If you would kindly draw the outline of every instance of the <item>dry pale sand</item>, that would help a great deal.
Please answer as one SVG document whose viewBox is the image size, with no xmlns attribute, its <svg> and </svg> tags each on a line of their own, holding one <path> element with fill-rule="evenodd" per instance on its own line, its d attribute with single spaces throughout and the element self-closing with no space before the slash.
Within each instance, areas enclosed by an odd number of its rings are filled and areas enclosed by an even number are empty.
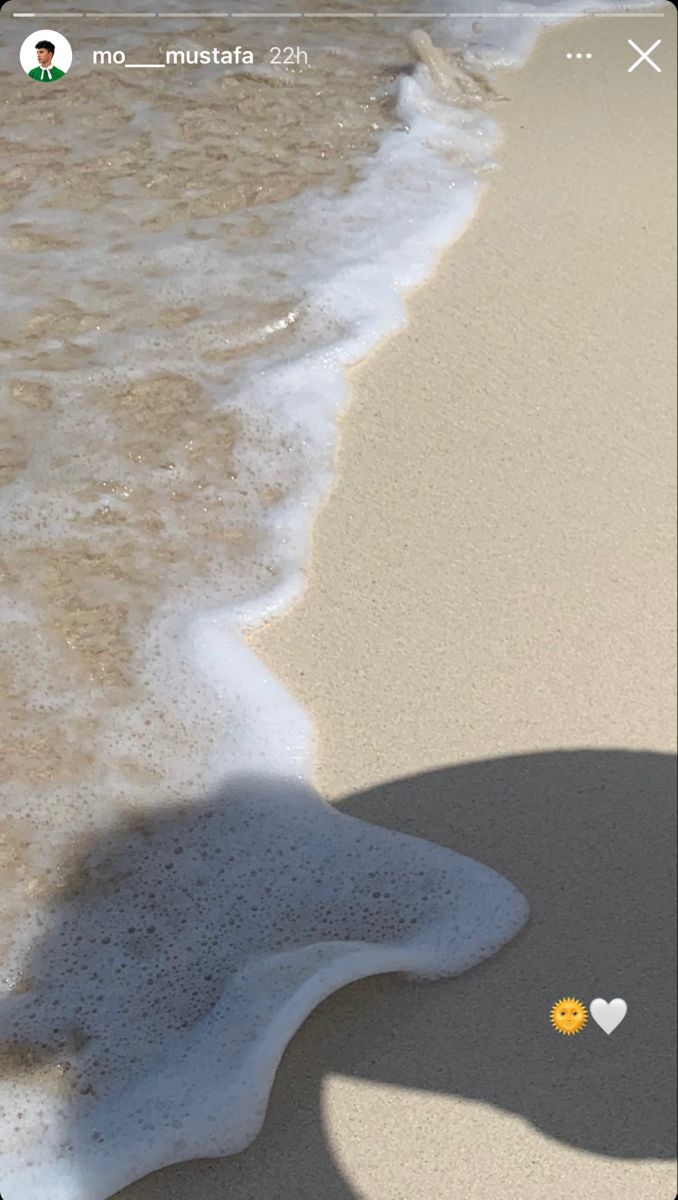
<svg viewBox="0 0 678 1200">
<path fill-rule="evenodd" d="M 353 372 L 354 400 L 341 425 L 337 483 L 316 524 L 309 587 L 295 610 L 252 638 L 252 644 L 317 719 L 315 780 L 322 792 L 352 813 L 450 845 L 497 867 L 527 892 L 533 913 L 526 931 L 494 959 L 454 981 L 428 985 L 385 977 L 353 985 L 322 1004 L 294 1039 L 279 1071 L 264 1132 L 249 1150 L 233 1159 L 168 1168 L 119 1194 L 131 1200 L 415 1200 L 508 1198 L 668 1200 L 675 1192 L 671 1106 L 675 1001 L 672 991 L 672 789 L 674 732 L 673 283 L 674 64 L 675 12 L 664 19 L 588 20 L 544 35 L 527 69 L 501 80 L 508 102 L 495 108 L 507 138 L 479 217 L 408 306 L 409 327 Z M 547 1011 L 561 994 L 627 998 L 629 1016 L 610 1039 L 591 1024 L 575 1039 L 551 1031 Z M 661 76 L 644 65 L 629 76 L 629 36 L 645 48 L 660 36 Z M 591 51 L 593 60 L 567 61 L 566 51 Z"/>
</svg>

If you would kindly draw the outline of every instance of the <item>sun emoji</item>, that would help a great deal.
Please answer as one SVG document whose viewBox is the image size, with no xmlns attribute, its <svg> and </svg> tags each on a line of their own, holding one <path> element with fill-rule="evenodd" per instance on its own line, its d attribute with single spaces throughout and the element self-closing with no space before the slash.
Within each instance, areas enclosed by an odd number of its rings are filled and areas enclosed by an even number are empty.
<svg viewBox="0 0 678 1200">
<path fill-rule="evenodd" d="M 573 1035 L 579 1032 L 586 1024 L 588 1016 L 585 1006 L 578 1000 L 572 997 L 565 997 L 557 1002 L 552 1008 L 550 1015 L 552 1026 L 559 1032 L 565 1035 Z"/>
</svg>

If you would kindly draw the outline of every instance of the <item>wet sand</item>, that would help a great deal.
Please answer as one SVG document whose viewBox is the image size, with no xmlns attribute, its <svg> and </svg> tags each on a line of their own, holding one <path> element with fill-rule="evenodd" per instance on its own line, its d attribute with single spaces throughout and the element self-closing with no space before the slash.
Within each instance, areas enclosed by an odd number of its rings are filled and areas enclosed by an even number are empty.
<svg viewBox="0 0 678 1200">
<path fill-rule="evenodd" d="M 354 814 L 446 843 L 493 865 L 524 889 L 533 907 L 529 928 L 498 956 L 458 980 L 434 986 L 384 978 L 353 985 L 330 999 L 308 1020 L 284 1056 L 263 1134 L 243 1155 L 171 1168 L 119 1193 L 127 1200 L 275 1197 L 299 1200 L 387 1200 L 443 1197 L 655 1200 L 675 1193 L 670 1109 L 673 1021 L 670 839 L 674 740 L 673 364 L 668 353 L 674 326 L 672 9 L 660 32 L 653 20 L 586 21 L 544 35 L 528 67 L 501 80 L 508 102 L 496 108 L 507 138 L 479 217 L 408 306 L 409 327 L 352 372 L 353 402 L 342 422 L 336 486 L 316 523 L 309 586 L 296 608 L 250 641 L 317 721 L 315 780 L 323 794 Z M 548 1008 L 560 995 L 626 997 L 628 1019 L 610 1039 L 592 1024 L 576 1038 L 561 1038 L 548 1027 Z M 629 37 L 647 46 L 663 36 L 662 76 L 646 68 L 629 75 Z M 564 58 L 580 48 L 595 55 L 589 64 Z"/>
</svg>

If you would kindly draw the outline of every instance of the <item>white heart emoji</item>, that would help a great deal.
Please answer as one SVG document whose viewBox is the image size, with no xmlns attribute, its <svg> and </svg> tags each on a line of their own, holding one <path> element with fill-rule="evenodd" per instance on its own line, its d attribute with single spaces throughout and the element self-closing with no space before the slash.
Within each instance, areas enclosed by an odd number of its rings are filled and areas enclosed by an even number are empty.
<svg viewBox="0 0 678 1200">
<path fill-rule="evenodd" d="M 590 1003 L 589 1010 L 593 1019 L 607 1035 L 611 1034 L 625 1018 L 627 1011 L 627 1004 L 623 999 L 617 998 L 607 1001 L 601 998 L 595 998 Z"/>
</svg>

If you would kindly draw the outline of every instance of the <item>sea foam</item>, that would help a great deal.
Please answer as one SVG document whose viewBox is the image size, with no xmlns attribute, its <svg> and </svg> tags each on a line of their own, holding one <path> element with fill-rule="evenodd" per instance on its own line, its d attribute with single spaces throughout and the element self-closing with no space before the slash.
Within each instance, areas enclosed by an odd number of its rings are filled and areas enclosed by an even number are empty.
<svg viewBox="0 0 678 1200">
<path fill-rule="evenodd" d="M 275 1068 L 288 1041 L 310 1010 L 333 990 L 365 975 L 393 971 L 442 976 L 459 973 L 490 955 L 519 929 L 526 916 L 526 902 L 517 890 L 491 870 L 440 847 L 344 816 L 298 782 L 248 776 L 211 800 L 178 813 L 149 816 L 138 829 L 101 837 L 66 878 L 56 913 L 25 964 L 33 991 L 50 997 L 50 1009 L 30 1010 L 30 991 L 0 1003 L 0 1024 L 16 1045 L 34 1046 L 32 1065 L 4 1086 L 3 1102 L 8 1111 L 2 1167 L 3 1196 L 13 1200 L 48 1194 L 52 1200 L 102 1200 L 130 1181 L 166 1163 L 188 1157 L 233 1154 L 249 1143 L 261 1127 Z"/>
</svg>

